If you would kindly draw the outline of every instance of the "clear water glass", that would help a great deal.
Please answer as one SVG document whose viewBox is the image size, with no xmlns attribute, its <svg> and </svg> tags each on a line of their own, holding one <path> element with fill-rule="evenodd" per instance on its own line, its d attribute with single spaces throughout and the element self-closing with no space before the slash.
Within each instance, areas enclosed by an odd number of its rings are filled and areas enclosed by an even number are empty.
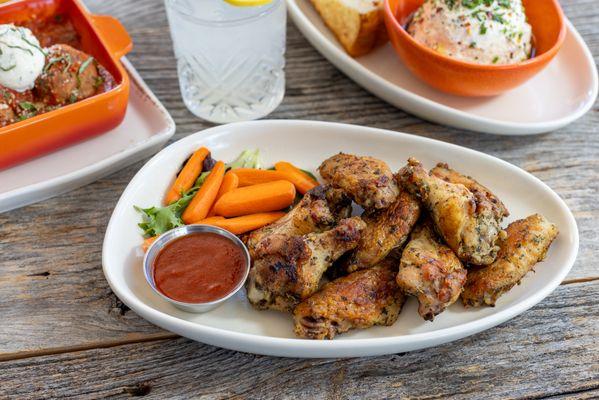
<svg viewBox="0 0 599 400">
<path fill-rule="evenodd" d="M 284 0 L 275 0 L 263 6 L 239 7 L 231 5 L 222 0 L 165 0 L 166 7 L 178 68 L 179 83 L 183 100 L 189 110 L 198 117 L 216 123 L 226 123 L 256 119 L 266 116 L 280 104 L 285 90 L 284 61 L 286 29 L 286 9 Z"/>
</svg>

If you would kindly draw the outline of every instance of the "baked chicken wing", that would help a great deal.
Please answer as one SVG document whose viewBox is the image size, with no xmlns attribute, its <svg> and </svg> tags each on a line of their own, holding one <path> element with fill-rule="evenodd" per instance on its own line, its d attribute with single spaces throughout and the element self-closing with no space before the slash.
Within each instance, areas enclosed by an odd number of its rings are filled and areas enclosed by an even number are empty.
<svg viewBox="0 0 599 400">
<path fill-rule="evenodd" d="M 391 263 L 384 262 L 374 267 L 359 271 L 325 284 L 321 290 L 299 304 L 294 311 L 294 330 L 298 336 L 311 339 L 332 339 L 336 334 L 345 332 L 354 328 L 368 328 L 375 325 L 383 325 L 390 326 L 396 321 L 403 305 L 405 298 L 397 286 L 395 280 L 396 270 Z"/>
<path fill-rule="evenodd" d="M 319 167 L 319 172 L 323 179 L 334 186 L 343 190 L 358 204 L 367 209 L 375 208 L 379 209 L 386 208 L 394 202 L 399 193 L 399 189 L 391 171 L 386 163 L 378 159 L 366 156 L 359 156 L 348 154 L 340 153 L 325 160 Z"/>
<path fill-rule="evenodd" d="M 287 237 L 307 234 L 313 232 L 321 232 L 333 226 L 342 219 L 349 217 L 351 210 L 351 200 L 344 194 L 342 190 L 333 188 L 329 185 L 325 185 L 316 187 L 305 194 L 301 201 L 288 213 L 284 217 L 269 225 L 255 231 L 249 234 L 244 238 L 252 257 L 256 256 L 256 248 L 260 242 L 271 237 L 282 235 L 289 236 Z"/>
<path fill-rule="evenodd" d="M 430 171 L 431 174 L 450 183 L 463 185 L 478 198 L 480 202 L 484 201 L 488 203 L 494 214 L 497 219 L 509 216 L 509 212 L 501 200 L 488 189 L 471 177 L 462 174 L 452 169 L 445 163 L 438 163 L 437 166 Z"/>
<path fill-rule="evenodd" d="M 343 253 L 354 248 L 357 244 L 365 224 L 359 217 L 344 219 L 333 229 L 320 233 L 312 233 L 301 236 L 273 235 L 260 242 L 254 250 L 255 255 L 247 283 L 247 293 L 250 303 L 259 309 L 274 309 L 282 311 L 290 311 L 301 301 L 317 291 L 322 275 Z"/>
<path fill-rule="evenodd" d="M 536 263 L 543 260 L 551 244 L 558 234 L 558 228 L 541 215 L 534 214 L 524 219 L 518 220 L 510 224 L 507 229 L 507 237 L 500 242 L 500 250 L 496 261 L 490 265 L 469 271 L 466 284 L 462 296 L 463 305 L 472 307 L 485 305 L 494 306 L 499 297 L 521 281 L 528 272 L 533 269 Z"/>
<path fill-rule="evenodd" d="M 363 214 L 362 218 L 367 225 L 355 250 L 351 252 L 346 260 L 346 270 L 350 272 L 371 267 L 377 264 L 387 257 L 393 250 L 402 248 L 420 215 L 420 203 L 413 195 L 406 191 L 401 191 L 395 202 L 385 209 Z"/>
<path fill-rule="evenodd" d="M 419 197 L 432 216 L 436 229 L 449 246 L 463 262 L 479 265 L 489 265 L 495 260 L 499 247 L 496 242 L 504 233 L 500 226 L 504 213 L 498 205 L 487 197 L 488 190 L 472 192 L 463 183 L 452 183 L 428 173 L 419 161 L 410 158 L 407 165 L 398 174 L 401 183 L 414 194 Z M 479 184 L 469 178 L 463 177 L 474 183 L 482 188 Z"/>
<path fill-rule="evenodd" d="M 441 242 L 434 230 L 431 221 L 427 219 L 423 223 L 418 225 L 412 233 L 409 241 L 403 251 L 396 280 L 398 285 L 405 293 L 417 297 L 419 304 L 418 313 L 426 320 L 432 321 L 435 317 L 458 299 L 466 279 L 467 271 L 452 250 Z"/>
</svg>

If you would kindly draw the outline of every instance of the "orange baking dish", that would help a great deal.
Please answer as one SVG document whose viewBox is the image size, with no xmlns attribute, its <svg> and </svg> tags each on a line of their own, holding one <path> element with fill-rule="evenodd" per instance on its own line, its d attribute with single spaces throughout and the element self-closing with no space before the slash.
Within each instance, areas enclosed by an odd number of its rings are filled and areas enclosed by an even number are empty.
<svg viewBox="0 0 599 400">
<path fill-rule="evenodd" d="M 5 168 L 110 130 L 122 122 L 127 108 L 130 84 L 128 75 L 119 60 L 132 49 L 132 41 L 125 29 L 114 17 L 90 14 L 78 0 L 25 0 L 0 5 L 0 24 L 13 23 L 24 23 L 30 19 L 51 17 L 58 14 L 67 15 L 80 37 L 83 51 L 94 57 L 113 77 L 116 84 L 112 89 L 58 109 L 0 128 L 0 169 Z"/>
</svg>

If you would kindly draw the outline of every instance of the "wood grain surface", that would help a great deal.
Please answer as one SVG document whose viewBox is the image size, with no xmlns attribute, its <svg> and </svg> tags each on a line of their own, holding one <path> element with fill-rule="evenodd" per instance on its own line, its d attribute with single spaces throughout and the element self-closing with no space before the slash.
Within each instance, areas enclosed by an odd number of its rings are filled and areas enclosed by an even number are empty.
<svg viewBox="0 0 599 400">
<path fill-rule="evenodd" d="M 38 396 L 37 389 L 42 388 L 46 397 L 81 396 L 122 396 L 147 394 L 157 398 L 189 398 L 194 396 L 215 399 L 235 398 L 262 399 L 364 399 L 376 397 L 393 398 L 478 398 L 484 393 L 486 399 L 599 396 L 599 375 L 596 362 L 599 349 L 599 333 L 593 317 L 599 313 L 595 287 L 589 283 L 562 286 L 531 311 L 499 327 L 468 338 L 435 348 L 380 357 L 332 360 L 311 360 L 276 358 L 233 352 L 183 339 L 166 340 L 24 359 L 0 364 L 0 374 L 8 392 L 16 399 Z"/>
<path fill-rule="evenodd" d="M 584 118 L 559 131 L 541 136 L 513 138 L 472 133 L 428 123 L 386 104 L 348 79 L 314 50 L 290 22 L 287 44 L 287 85 L 284 103 L 269 117 L 337 121 L 402 131 L 434 138 L 483 151 L 520 166 L 546 182 L 566 201 L 578 221 L 581 239 L 580 252 L 574 268 L 563 285 L 544 302 L 515 319 L 479 335 L 436 348 L 394 356 L 345 360 L 292 360 L 242 354 L 188 341 L 151 325 L 133 313 L 112 294 L 101 272 L 101 248 L 104 231 L 117 198 L 142 162 L 71 193 L 0 215 L 0 398 L 97 397 L 146 395 L 150 397 L 261 398 L 480 398 L 484 394 L 491 398 L 599 398 L 599 311 L 596 298 L 599 291 L 599 201 L 599 107 L 597 103 Z M 124 23 L 136 45 L 129 58 L 174 118 L 178 127 L 175 139 L 211 126 L 195 118 L 182 103 L 162 0 L 89 0 L 85 1 L 94 12 L 114 15 Z M 565 11 L 588 44 L 596 60 L 599 53 L 599 8 L 596 0 L 562 0 Z"/>
</svg>

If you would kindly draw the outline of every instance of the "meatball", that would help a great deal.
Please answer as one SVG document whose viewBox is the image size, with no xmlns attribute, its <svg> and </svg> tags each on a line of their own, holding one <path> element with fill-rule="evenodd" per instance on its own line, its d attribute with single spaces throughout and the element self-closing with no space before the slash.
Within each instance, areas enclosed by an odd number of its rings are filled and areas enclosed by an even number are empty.
<svg viewBox="0 0 599 400">
<path fill-rule="evenodd" d="M 11 124 L 20 120 L 28 118 L 42 111 L 43 105 L 34 101 L 33 92 L 30 90 L 22 92 L 15 91 L 0 85 L 0 126 L 5 126 Z"/>
<path fill-rule="evenodd" d="M 56 44 L 47 49 L 47 54 L 46 65 L 42 74 L 38 79 L 34 89 L 41 100 L 45 103 L 51 105 L 61 105 L 73 103 L 89 97 L 96 94 L 99 83 L 102 80 L 99 75 L 96 61 L 90 56 L 83 52 L 63 44 Z"/>
<path fill-rule="evenodd" d="M 2 100 L 0 98 L 0 127 L 3 127 L 11 124 L 17 121 L 17 117 L 12 108 L 6 103 Z"/>
</svg>

